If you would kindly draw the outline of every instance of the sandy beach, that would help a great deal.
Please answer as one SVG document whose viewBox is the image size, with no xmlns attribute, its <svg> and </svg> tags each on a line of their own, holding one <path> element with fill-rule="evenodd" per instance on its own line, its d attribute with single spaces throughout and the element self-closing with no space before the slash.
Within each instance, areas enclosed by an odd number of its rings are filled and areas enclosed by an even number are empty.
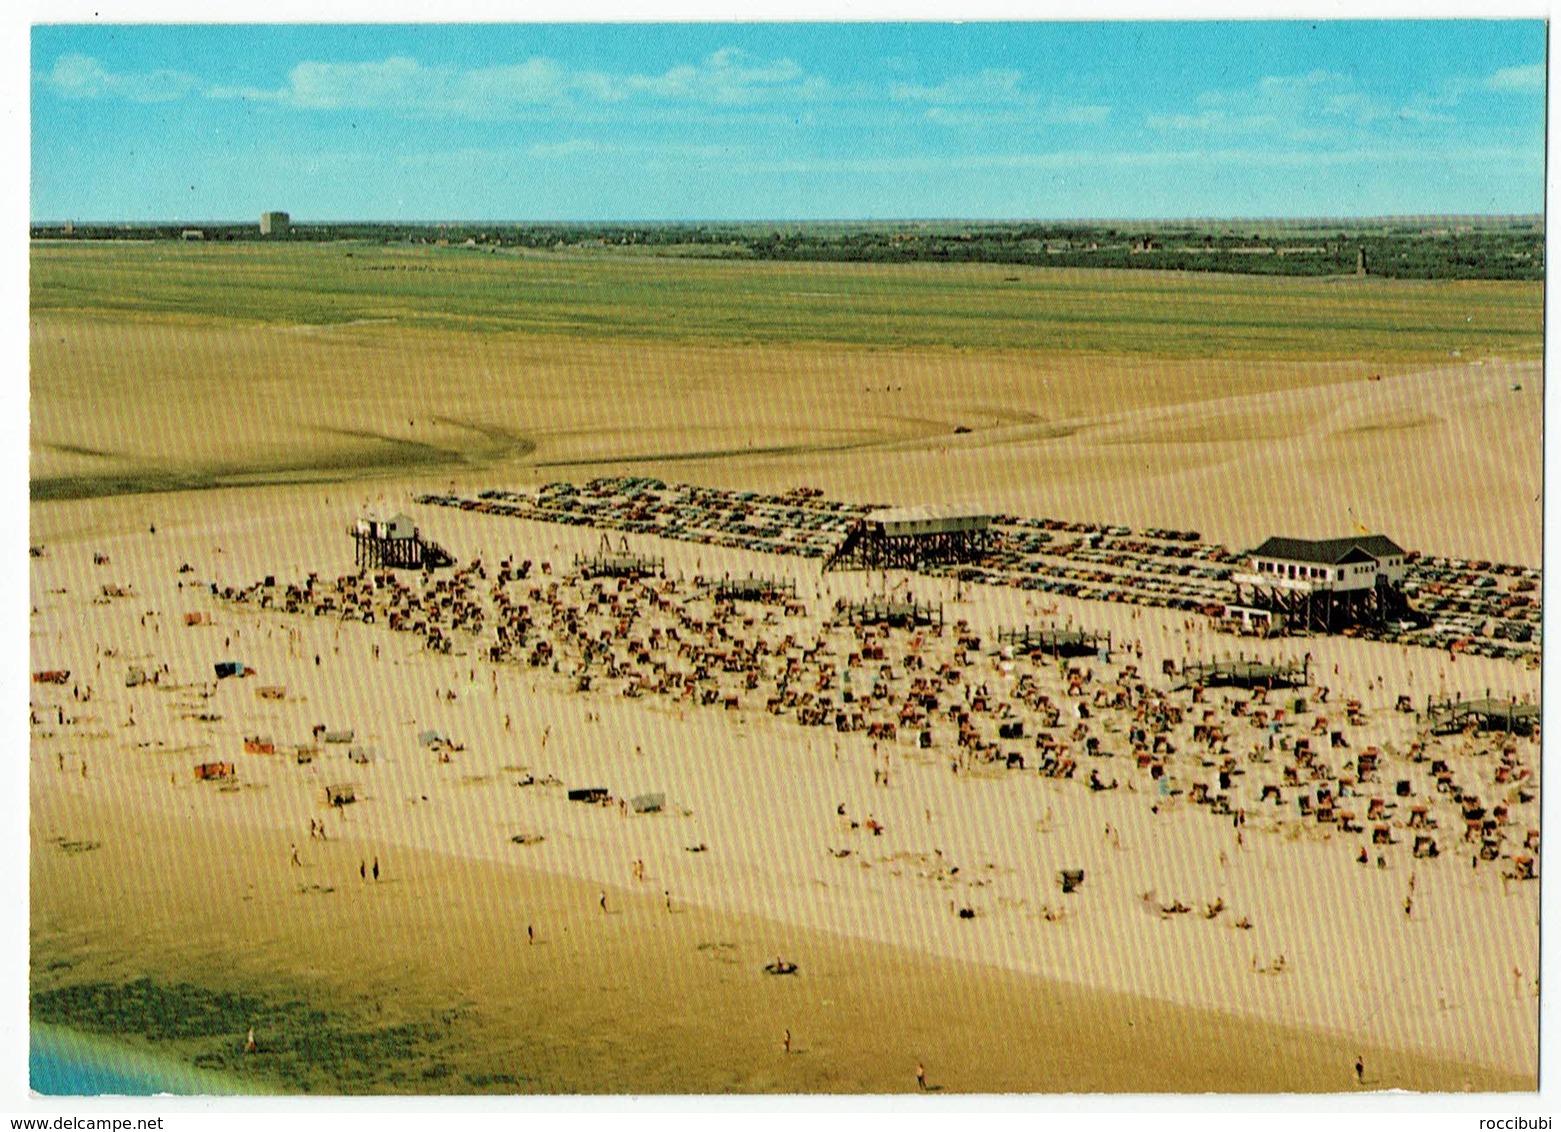
<svg viewBox="0 0 1561 1132">
<path fill-rule="evenodd" d="M 251 995 L 233 1010 L 275 1024 L 248 1062 L 231 1011 L 181 1042 L 198 1064 L 317 1091 L 892 1091 L 916 1089 L 915 1064 L 947 1091 L 1284 1091 L 1533 1089 L 1537 1072 L 1538 885 L 1502 880 L 1511 860 L 1475 860 L 1425 764 L 1409 759 L 1415 719 L 1393 710 L 1399 692 L 1538 697 L 1538 673 L 1518 664 L 1338 638 L 1303 642 L 1336 698 L 1363 702 L 1351 749 L 1381 748 L 1384 781 L 1412 777 L 1415 798 L 1437 804 L 1439 858 L 1414 860 L 1403 808 L 1386 847 L 1272 805 L 1236 826 L 1179 795 L 1160 796 L 1117 735 L 1098 769 L 1127 788 L 1095 793 L 1081 781 L 972 763 L 951 773 L 949 745 L 919 751 L 909 730 L 886 744 L 766 713 L 758 693 L 733 710 L 577 687 L 567 671 L 491 661 L 459 636 L 450 656 L 430 651 L 417 634 L 214 599 L 208 589 L 355 574 L 346 527 L 367 507 L 404 509 L 461 562 L 533 559 L 556 581 L 601 532 L 415 506 L 424 479 L 140 495 L 33 505 L 33 668 L 71 670 L 68 685 L 34 685 L 31 763 L 33 997 L 67 1018 L 84 985 L 118 1003 L 139 979 L 194 995 Z M 1103 684 L 1130 663 L 1153 684 L 1163 665 L 1235 649 L 1291 657 L 1301 641 L 1234 642 L 1177 613 L 911 579 L 915 592 L 983 635 L 1045 616 L 1110 631 L 1121 645 L 1110 665 L 1084 662 Z M 878 576 L 818 573 L 815 562 L 638 537 L 634 549 L 665 557 L 668 578 L 755 573 L 791 577 L 808 614 L 776 630 L 823 635 L 835 599 L 878 591 Z M 1463 783 L 1491 782 L 1504 742 L 1462 736 L 1436 741 Z M 665 809 L 643 814 L 567 801 L 565 788 L 602 785 L 617 799 L 662 792 Z M 1017 665 L 980 651 L 967 675 L 1012 695 Z M 1249 792 L 1282 767 L 1247 761 L 1248 737 L 1232 736 Z M 1209 774 L 1185 740 L 1165 765 L 1182 781 Z M 1538 743 L 1520 739 L 1509 750 L 1537 785 Z M 196 781 L 194 765 L 231 762 L 232 782 Z M 1063 703 L 1062 673 L 1021 660 Z M 216 681 L 212 665 L 233 658 L 256 675 Z M 346 782 L 358 800 L 329 808 L 321 788 Z M 1512 813 L 1513 838 L 1538 818 L 1533 800 Z M 352 745 L 320 742 L 320 726 L 354 731 Z M 1060 869 L 1085 870 L 1078 892 L 1059 892 Z M 418 738 L 432 730 L 459 748 L 440 754 Z M 799 968 L 793 976 L 764 973 L 777 957 Z M 274 754 L 245 750 L 245 737 L 268 738 Z M 903 665 L 910 632 L 887 640 Z"/>
<path fill-rule="evenodd" d="M 1335 18 L 1154 18 L 1081 10 L 650 18 L 584 10 L 346 22 L 267 9 L 249 23 L 46 19 L 25 28 L 27 603 L 27 732 L 12 796 L 25 828 L 27 1113 L 48 1119 L 121 1107 L 202 1116 L 476 1118 L 607 1112 L 756 1109 L 913 1111 L 1233 1121 L 1315 1107 L 1388 1120 L 1538 1127 L 1541 1094 L 1547 59 L 1545 18 Z"/>
</svg>

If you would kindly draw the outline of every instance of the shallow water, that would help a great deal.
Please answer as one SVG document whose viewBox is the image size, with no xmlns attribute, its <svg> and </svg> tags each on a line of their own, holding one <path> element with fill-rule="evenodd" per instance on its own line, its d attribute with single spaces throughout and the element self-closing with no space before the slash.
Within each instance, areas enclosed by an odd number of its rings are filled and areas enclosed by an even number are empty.
<svg viewBox="0 0 1561 1132">
<path fill-rule="evenodd" d="M 231 1095 L 242 1091 L 221 1076 L 192 1068 L 170 1058 L 158 1056 L 106 1040 L 54 1026 L 34 1024 L 30 1029 L 29 1054 L 29 1080 L 32 1091 L 47 1096 L 80 1096 Z"/>
</svg>

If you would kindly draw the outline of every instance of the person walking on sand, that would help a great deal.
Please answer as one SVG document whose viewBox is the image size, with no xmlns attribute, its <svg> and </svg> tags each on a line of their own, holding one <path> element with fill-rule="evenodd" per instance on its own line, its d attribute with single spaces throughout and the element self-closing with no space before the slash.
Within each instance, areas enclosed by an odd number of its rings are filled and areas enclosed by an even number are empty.
<svg viewBox="0 0 1561 1132">
<path fill-rule="evenodd" d="M 1358 1055 L 1354 1063 L 1354 1067 L 1358 1083 L 1363 1084 L 1364 1080 L 1364 1066 L 1362 1057 Z"/>
<path fill-rule="evenodd" d="M 782 1048 L 783 1052 L 787 1054 L 791 1054 L 791 1032 L 788 1027 L 784 1033 Z"/>
<path fill-rule="evenodd" d="M 367 881 L 367 866 L 366 861 L 360 859 L 360 879 Z"/>
<path fill-rule="evenodd" d="M 607 897 L 605 891 L 599 893 L 599 906 L 604 915 L 607 911 Z"/>
<path fill-rule="evenodd" d="M 670 895 L 670 890 L 664 890 L 664 896 L 665 908 L 668 914 L 672 914 L 672 907 Z"/>
<path fill-rule="evenodd" d="M 534 945 L 535 940 L 534 931 L 534 927 L 528 923 L 527 928 L 528 946 Z"/>
<path fill-rule="evenodd" d="M 373 859 L 371 869 L 373 879 L 377 882 L 380 877 L 380 865 L 376 854 Z"/>
<path fill-rule="evenodd" d="M 918 1060 L 915 1074 L 919 1090 L 925 1092 L 928 1088 L 925 1069 L 922 1062 Z"/>
<path fill-rule="evenodd" d="M 296 844 L 291 844 L 291 864 L 295 867 L 301 867 L 301 861 L 298 854 Z"/>
</svg>

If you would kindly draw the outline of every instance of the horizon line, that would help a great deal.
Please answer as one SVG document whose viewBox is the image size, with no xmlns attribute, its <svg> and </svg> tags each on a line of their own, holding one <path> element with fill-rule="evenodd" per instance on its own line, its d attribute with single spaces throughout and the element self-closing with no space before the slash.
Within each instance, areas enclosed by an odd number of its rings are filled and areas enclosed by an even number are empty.
<svg viewBox="0 0 1561 1132">
<path fill-rule="evenodd" d="M 1219 215 L 1067 216 L 1049 217 L 1029 216 L 988 217 L 970 216 L 839 217 L 781 218 L 773 217 L 729 218 L 555 218 L 503 219 L 490 217 L 427 219 L 348 218 L 290 219 L 291 228 L 334 225 L 397 225 L 427 227 L 458 225 L 568 225 L 573 226 L 634 224 L 666 226 L 689 225 L 768 225 L 805 224 L 837 225 L 858 224 L 1036 224 L 1208 223 L 1281 224 L 1447 220 L 1544 220 L 1544 211 L 1534 212 L 1442 212 L 1276 216 L 1272 215 Z M 258 219 L 188 219 L 174 218 L 135 220 L 111 219 L 29 219 L 29 227 L 54 227 L 72 225 L 116 226 L 125 228 L 207 224 L 225 226 L 258 224 Z"/>
</svg>

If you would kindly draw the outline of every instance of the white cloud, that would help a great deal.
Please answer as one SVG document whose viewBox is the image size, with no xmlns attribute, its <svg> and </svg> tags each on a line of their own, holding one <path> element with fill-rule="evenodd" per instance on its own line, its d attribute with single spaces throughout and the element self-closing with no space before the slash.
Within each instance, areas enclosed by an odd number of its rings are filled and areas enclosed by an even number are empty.
<svg viewBox="0 0 1561 1132">
<path fill-rule="evenodd" d="M 306 110 L 381 110 L 410 115 L 449 115 L 473 118 L 505 117 L 534 107 L 610 105 L 630 102 L 739 107 L 782 101 L 815 102 L 834 96 L 829 83 L 788 58 L 760 59 L 729 46 L 695 63 L 677 65 L 657 74 L 615 73 L 572 69 L 549 58 L 535 57 L 511 64 L 474 68 L 428 65 L 403 55 L 369 62 L 304 61 L 295 65 L 280 88 L 235 87 L 204 83 L 196 76 L 180 72 L 113 73 L 97 60 L 81 55 L 61 56 L 45 83 L 55 92 L 70 98 L 120 98 L 141 101 L 169 100 L 195 94 L 210 98 L 266 102 Z"/>
<path fill-rule="evenodd" d="M 943 106 L 955 106 L 1009 104 L 1033 101 L 1033 97 L 1019 89 L 1024 77 L 1020 71 L 1009 69 L 986 69 L 972 75 L 954 76 L 939 84 L 930 86 L 901 82 L 890 83 L 888 96 L 895 101 L 920 102 Z"/>
<path fill-rule="evenodd" d="M 1486 79 L 1483 85 L 1485 89 L 1500 92 L 1539 92 L 1544 90 L 1546 78 L 1544 65 L 1540 63 L 1514 66 L 1499 69 Z"/>
<path fill-rule="evenodd" d="M 1234 134 L 1255 132 L 1273 127 L 1275 120 L 1271 115 L 1247 114 L 1234 114 L 1221 109 L 1211 108 L 1194 113 L 1153 114 L 1146 118 L 1146 124 L 1153 129 L 1164 132 L 1193 132 Z"/>
<path fill-rule="evenodd" d="M 1447 111 L 1457 99 L 1445 92 L 1438 96 L 1415 94 L 1401 100 L 1389 99 L 1360 88 L 1350 75 L 1318 69 L 1301 75 L 1268 75 L 1247 88 L 1205 91 L 1197 96 L 1188 110 L 1147 115 L 1145 125 L 1162 134 L 1201 134 L 1209 137 L 1266 134 L 1280 142 L 1354 144 L 1400 125 L 1446 124 L 1456 121 Z"/>
<path fill-rule="evenodd" d="M 888 96 L 892 102 L 925 105 L 924 119 L 935 124 L 954 127 L 1072 125 L 1098 124 L 1110 116 L 1110 106 L 1095 104 L 1072 104 L 1054 100 L 1045 103 L 1039 95 L 1024 88 L 1024 73 L 1018 70 L 990 68 L 971 74 L 953 76 L 932 85 L 897 81 L 889 83 Z"/>
<path fill-rule="evenodd" d="M 537 57 L 513 64 L 467 69 L 425 65 L 408 57 L 391 57 L 381 61 L 346 63 L 303 61 L 290 71 L 285 86 L 275 90 L 211 90 L 210 97 L 238 97 L 273 102 L 305 110 L 380 110 L 421 116 L 450 115 L 469 117 L 505 116 L 523 108 L 560 103 L 576 97 L 599 101 L 612 97 L 599 76 L 586 72 L 571 73 L 552 60 Z"/>
<path fill-rule="evenodd" d="M 736 48 L 729 47 L 718 50 L 699 63 L 676 66 L 658 75 L 603 76 L 620 97 L 641 94 L 661 99 L 690 101 L 718 105 L 747 105 L 762 100 L 781 98 L 812 100 L 827 96 L 829 84 L 820 77 L 807 75 L 795 61 L 787 58 L 766 61 L 758 60 Z"/>
<path fill-rule="evenodd" d="M 718 145 L 641 144 L 604 142 L 586 138 L 572 138 L 560 141 L 534 143 L 524 149 L 526 156 L 542 160 L 596 157 L 672 158 L 686 160 L 715 160 L 732 157 L 732 148 Z"/>
<path fill-rule="evenodd" d="M 202 84 L 198 77 L 186 72 L 165 70 L 125 74 L 113 74 L 97 60 L 79 53 L 59 56 L 50 74 L 42 82 L 62 97 L 74 99 L 113 97 L 141 103 L 149 103 L 173 101 L 199 90 Z"/>
<path fill-rule="evenodd" d="M 1078 171 L 1086 169 L 1137 171 L 1240 168 L 1307 171 L 1323 167 L 1362 168 L 1443 169 L 1447 166 L 1498 168 L 1519 175 L 1537 171 L 1543 164 L 1542 154 L 1519 148 L 1491 145 L 1440 149 L 1420 146 L 1368 146 L 1320 152 L 1307 149 L 1203 148 L 1133 151 L 1058 150 L 1049 152 L 899 157 L 823 158 L 736 163 L 731 170 L 742 175 L 796 175 L 841 174 L 904 176 L 946 172 L 990 170 Z"/>
<path fill-rule="evenodd" d="M 964 128 L 979 127 L 1033 127 L 1051 125 L 1094 125 L 1102 123 L 1110 116 L 1111 107 L 1103 105 L 1073 105 L 1055 103 L 1044 106 L 1039 105 L 1011 108 L 980 106 L 930 106 L 922 116 L 925 120 L 943 126 Z"/>
</svg>

